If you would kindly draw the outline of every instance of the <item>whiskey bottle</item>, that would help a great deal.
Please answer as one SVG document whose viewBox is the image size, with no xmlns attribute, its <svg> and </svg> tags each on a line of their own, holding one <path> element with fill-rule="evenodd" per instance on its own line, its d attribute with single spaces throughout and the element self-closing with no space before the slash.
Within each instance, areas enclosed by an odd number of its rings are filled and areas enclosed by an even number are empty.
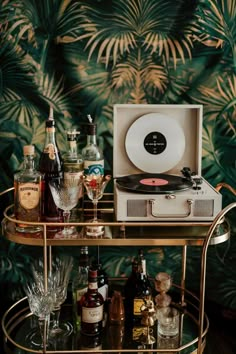
<svg viewBox="0 0 236 354">
<path fill-rule="evenodd" d="M 104 160 L 103 153 L 97 144 L 97 135 L 96 137 L 97 129 L 97 124 L 93 123 L 92 119 L 90 115 L 88 115 L 89 123 L 86 125 L 87 129 L 87 142 L 86 146 L 82 149 L 82 155 L 84 162 L 84 174 L 87 175 L 104 175 Z"/>
<path fill-rule="evenodd" d="M 87 292 L 88 284 L 88 277 L 89 263 L 88 246 L 83 246 L 85 247 L 81 247 L 78 268 L 72 282 L 73 306 L 74 323 L 74 327 L 75 331 L 76 331 L 80 330 L 81 324 L 81 299 L 86 292 Z"/>
<path fill-rule="evenodd" d="M 14 175 L 14 206 L 15 218 L 22 221 L 29 221 L 36 222 L 40 221 L 41 217 L 41 189 L 42 175 L 35 168 L 35 163 L 34 159 L 35 149 L 33 145 L 26 145 L 23 149 L 24 157 L 24 161 L 23 170 L 19 172 Z M 41 227 L 37 225 L 29 225 L 20 223 L 16 225 L 16 230 L 19 232 L 27 232 L 32 233 L 40 231 Z"/>
<path fill-rule="evenodd" d="M 64 179 L 73 182 L 80 179 L 83 174 L 84 170 L 84 165 L 82 157 L 83 156 L 78 153 L 77 140 L 77 136 L 81 133 L 75 130 L 77 129 L 72 129 L 67 131 L 67 136 L 68 150 L 63 159 L 63 167 Z"/>
<path fill-rule="evenodd" d="M 44 148 L 40 156 L 39 165 L 39 170 L 43 175 L 43 182 L 42 205 L 42 216 L 44 221 L 51 222 L 58 222 L 62 221 L 61 212 L 57 207 L 53 199 L 49 186 L 49 182 L 53 180 L 59 180 L 62 176 L 62 161 L 59 149 L 58 149 L 55 136 L 55 121 L 53 115 L 53 109 L 54 108 L 50 107 L 50 113 L 48 118 L 46 121 L 46 135 Z M 52 227 L 49 228 L 51 232 L 59 230 L 56 226 L 54 231 Z"/>
<path fill-rule="evenodd" d="M 88 289 L 81 299 L 81 332 L 86 335 L 93 336 L 99 334 L 102 330 L 103 314 L 103 310 L 104 302 L 103 297 L 98 291 L 97 274 L 97 270 L 89 269 L 88 282 Z"/>
</svg>

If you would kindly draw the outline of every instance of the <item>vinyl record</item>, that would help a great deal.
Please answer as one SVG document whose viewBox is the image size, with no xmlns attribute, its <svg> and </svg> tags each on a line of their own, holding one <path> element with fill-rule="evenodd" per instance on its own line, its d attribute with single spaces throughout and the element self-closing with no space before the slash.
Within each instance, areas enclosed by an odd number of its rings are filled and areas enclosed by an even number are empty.
<svg viewBox="0 0 236 354">
<path fill-rule="evenodd" d="M 166 172 L 175 167 L 182 158 L 185 150 L 185 136 L 182 128 L 176 120 L 168 116 L 166 116 L 160 113 L 150 113 L 142 116 L 132 123 L 128 130 L 125 139 L 125 147 L 127 155 L 132 163 L 143 172 L 154 173 L 159 173 Z"/>
<path fill-rule="evenodd" d="M 130 175 L 119 177 L 116 180 L 117 185 L 122 189 L 129 191 L 140 193 L 158 194 L 171 193 L 186 190 L 192 187 L 192 182 L 184 177 L 177 176 L 164 174 L 136 174 L 134 175 Z"/>
</svg>

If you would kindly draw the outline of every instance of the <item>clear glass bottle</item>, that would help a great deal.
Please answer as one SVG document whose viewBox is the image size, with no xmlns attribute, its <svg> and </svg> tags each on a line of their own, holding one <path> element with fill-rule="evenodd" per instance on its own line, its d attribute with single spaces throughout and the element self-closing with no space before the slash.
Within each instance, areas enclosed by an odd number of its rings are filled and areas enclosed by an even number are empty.
<svg viewBox="0 0 236 354">
<path fill-rule="evenodd" d="M 104 159 L 102 150 L 101 150 L 97 144 L 97 135 L 96 137 L 97 129 L 97 125 L 91 121 L 93 120 L 89 114 L 88 118 L 90 122 L 87 126 L 87 142 L 86 146 L 82 149 L 82 157 L 84 161 L 84 174 L 87 175 L 104 175 Z"/>
<path fill-rule="evenodd" d="M 77 136 L 81 133 L 75 130 L 77 129 L 72 129 L 67 131 L 68 150 L 63 159 L 63 165 L 64 179 L 65 179 L 72 182 L 80 179 L 83 174 L 84 170 L 84 165 L 82 155 L 78 153 L 77 138 Z"/>
<path fill-rule="evenodd" d="M 88 248 L 89 247 L 85 246 L 80 248 L 80 252 L 79 263 L 78 268 L 72 282 L 73 305 L 73 307 L 74 327 L 75 331 L 81 330 L 80 329 L 81 325 L 81 299 L 86 292 L 87 292 L 88 284 L 88 279 L 89 261 Z"/>
<path fill-rule="evenodd" d="M 101 333 L 103 325 L 103 311 L 104 303 L 103 296 L 99 293 L 98 289 L 97 274 L 97 270 L 89 269 L 88 284 L 88 289 L 81 299 L 81 332 L 86 335 L 91 336 L 97 335 L 97 334 Z"/>
<path fill-rule="evenodd" d="M 45 143 L 44 148 L 40 156 L 39 165 L 39 170 L 43 175 L 43 183 L 42 206 L 42 213 L 43 221 L 52 222 L 58 222 L 62 221 L 62 217 L 61 212 L 57 207 L 54 202 L 53 197 L 50 190 L 49 183 L 52 180 L 57 180 L 61 178 L 63 174 L 62 167 L 62 160 L 59 149 L 58 149 L 55 136 L 55 121 L 53 115 L 53 109 L 54 108 L 50 107 L 50 113 L 48 118 L 46 121 L 46 132 Z M 58 227 L 52 228 L 54 227 L 50 227 L 50 231 L 58 231 Z"/>
<path fill-rule="evenodd" d="M 36 222 L 40 221 L 41 217 L 41 191 L 42 175 L 35 168 L 35 162 L 34 158 L 35 154 L 35 149 L 33 145 L 27 145 L 23 147 L 24 159 L 24 163 L 23 170 L 19 172 L 14 175 L 14 210 L 16 219 L 24 221 L 29 221 Z M 27 232 L 32 233 L 40 231 L 42 227 L 35 225 L 28 225 L 20 223 L 16 225 L 16 230 L 19 232 Z"/>
</svg>

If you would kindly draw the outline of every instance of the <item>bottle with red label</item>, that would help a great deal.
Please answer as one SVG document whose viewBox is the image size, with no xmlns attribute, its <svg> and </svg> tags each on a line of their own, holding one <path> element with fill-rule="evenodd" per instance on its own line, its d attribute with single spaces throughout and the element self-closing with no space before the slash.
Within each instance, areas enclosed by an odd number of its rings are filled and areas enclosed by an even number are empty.
<svg viewBox="0 0 236 354">
<path fill-rule="evenodd" d="M 103 326 L 103 321 L 104 301 L 103 296 L 99 293 L 98 288 L 98 281 L 97 270 L 89 269 L 88 282 L 88 289 L 81 299 L 81 332 L 86 335 L 90 336 L 94 336 L 99 334 L 102 330 Z"/>
</svg>

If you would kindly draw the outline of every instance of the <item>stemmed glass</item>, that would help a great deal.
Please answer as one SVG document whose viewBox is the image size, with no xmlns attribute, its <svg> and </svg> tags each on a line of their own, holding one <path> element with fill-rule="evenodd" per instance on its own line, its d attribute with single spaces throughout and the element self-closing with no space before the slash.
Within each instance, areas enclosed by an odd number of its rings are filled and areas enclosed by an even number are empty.
<svg viewBox="0 0 236 354">
<path fill-rule="evenodd" d="M 53 303 L 51 313 L 51 323 L 49 335 L 53 337 L 60 335 L 61 336 L 67 336 L 73 331 L 73 326 L 68 322 L 64 322 L 60 323 L 59 321 L 61 309 L 61 305 L 65 302 L 67 295 L 67 290 L 73 265 L 73 258 L 69 256 L 57 256 L 52 262 L 48 275 L 48 287 L 53 295 Z M 44 279 L 44 275 L 43 262 L 39 261 L 33 268 L 33 275 L 35 280 L 39 287 L 43 286 Z"/>
<path fill-rule="evenodd" d="M 64 223 L 69 223 L 71 211 L 77 204 L 79 199 L 82 195 L 82 188 L 83 184 L 81 180 L 70 181 L 62 179 L 57 181 L 50 181 L 49 184 L 50 189 L 55 203 L 58 208 L 63 210 L 63 219 Z M 66 238 L 77 237 L 78 233 L 76 232 L 74 227 L 72 227 L 65 225 L 63 230 L 56 233 L 55 238 Z"/>
<path fill-rule="evenodd" d="M 102 176 L 104 175 L 87 175 L 85 176 L 84 177 L 84 185 L 86 189 L 88 197 L 92 201 L 93 205 L 93 219 L 90 221 L 95 224 L 99 221 L 97 217 L 97 208 L 98 202 L 103 196 L 104 191 L 108 183 L 111 179 L 111 175 Z M 104 228 L 103 226 L 99 226 L 93 225 L 95 226 L 86 226 L 86 235 L 90 237 L 98 237 L 103 235 L 104 233 Z"/>
<path fill-rule="evenodd" d="M 41 348 L 45 348 L 48 344 L 48 335 L 49 331 L 48 331 L 50 316 L 50 314 L 53 308 L 53 295 L 50 290 L 46 290 L 46 289 L 42 284 L 38 285 L 35 281 L 25 286 L 25 292 L 27 296 L 30 310 L 34 315 L 38 317 L 39 331 L 36 329 L 31 332 L 27 337 L 27 341 L 28 340 L 31 347 Z"/>
</svg>

